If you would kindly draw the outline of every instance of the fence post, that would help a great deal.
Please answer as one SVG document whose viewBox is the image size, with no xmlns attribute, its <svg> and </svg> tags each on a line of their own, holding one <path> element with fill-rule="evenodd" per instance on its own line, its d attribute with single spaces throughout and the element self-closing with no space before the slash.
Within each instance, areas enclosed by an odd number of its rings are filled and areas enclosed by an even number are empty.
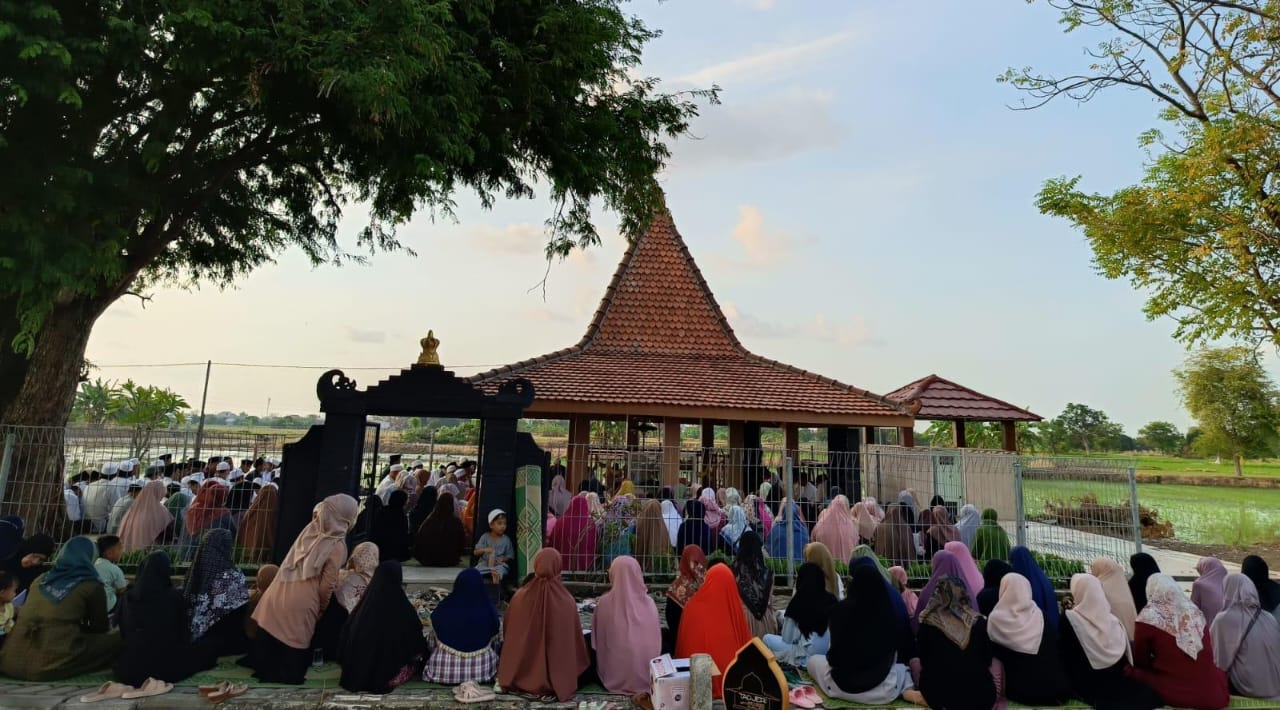
<svg viewBox="0 0 1280 710">
<path fill-rule="evenodd" d="M 1130 494 L 1130 504 L 1135 547 L 1135 553 L 1142 553 L 1142 540 L 1141 521 L 1136 476 L 1136 468 L 1132 466 L 1128 468 L 1128 475 Z"/>
<path fill-rule="evenodd" d="M 4 503 L 7 491 L 7 487 L 12 465 L 12 460 L 15 444 L 16 432 L 10 429 L 5 436 L 5 441 L 2 455 L 0 455 L 0 506 Z"/>
<path fill-rule="evenodd" d="M 794 538 L 794 528 L 792 517 L 798 506 L 794 499 L 793 460 L 788 455 L 785 459 L 785 469 L 787 493 L 786 520 L 786 533 L 788 580 L 789 584 L 794 586 L 795 561 L 793 552 Z"/>
<path fill-rule="evenodd" d="M 1023 484 L 1023 471 L 1021 461 L 1015 459 L 1013 466 L 1015 493 L 1015 529 L 1016 545 L 1026 547 L 1026 527 Z"/>
<path fill-rule="evenodd" d="M 876 493 L 877 503 L 885 500 L 883 496 L 882 487 L 881 462 L 881 452 L 878 448 L 875 452 L 876 476 Z M 887 502 L 885 506 L 887 509 Z"/>
</svg>

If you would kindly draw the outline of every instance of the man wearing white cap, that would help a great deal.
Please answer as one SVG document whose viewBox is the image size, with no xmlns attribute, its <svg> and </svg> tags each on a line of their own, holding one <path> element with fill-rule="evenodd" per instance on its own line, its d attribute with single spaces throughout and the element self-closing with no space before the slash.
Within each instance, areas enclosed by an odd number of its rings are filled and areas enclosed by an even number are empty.
<svg viewBox="0 0 1280 710">
<path fill-rule="evenodd" d="M 111 501 L 113 506 L 122 498 L 126 496 L 130 485 L 134 479 L 134 474 L 138 464 L 132 459 L 119 462 L 117 475 L 110 480 L 111 492 Z"/>
<path fill-rule="evenodd" d="M 103 466 L 103 476 L 92 481 L 85 487 L 82 499 L 82 512 L 84 519 L 90 521 L 90 531 L 99 533 L 104 532 L 111 508 L 115 501 L 111 499 L 112 487 L 107 477 L 116 475 L 118 466 L 114 463 L 108 463 Z"/>
<path fill-rule="evenodd" d="M 382 499 L 384 504 L 388 503 L 391 492 L 395 490 L 396 486 L 396 481 L 403 471 L 405 466 L 398 463 L 391 466 L 388 473 L 379 484 L 374 493 Z"/>
</svg>

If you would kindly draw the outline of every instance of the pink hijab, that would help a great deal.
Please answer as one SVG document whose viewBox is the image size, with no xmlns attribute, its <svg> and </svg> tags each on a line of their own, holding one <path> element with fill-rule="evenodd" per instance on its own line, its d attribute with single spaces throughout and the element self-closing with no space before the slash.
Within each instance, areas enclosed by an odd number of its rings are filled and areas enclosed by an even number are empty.
<svg viewBox="0 0 1280 710">
<path fill-rule="evenodd" d="M 820 516 L 812 532 L 811 540 L 822 543 L 828 548 L 835 559 L 846 560 L 852 555 L 853 550 L 859 543 L 859 531 L 852 518 L 848 499 L 843 495 L 838 495 L 833 499 L 824 516 Z"/>
<path fill-rule="evenodd" d="M 773 527 L 773 516 L 766 501 L 762 497 L 757 497 L 755 501 L 756 514 L 759 518 L 761 526 L 763 530 L 763 537 L 767 539 Z"/>
<path fill-rule="evenodd" d="M 718 530 L 726 520 L 725 515 L 716 500 L 716 494 L 709 488 L 705 488 L 700 495 L 700 499 L 704 506 L 704 520 L 705 524 L 714 530 Z"/>
<path fill-rule="evenodd" d="M 578 496 L 572 499 L 567 510 L 558 520 L 549 537 L 549 546 L 555 548 L 560 554 L 563 560 L 563 569 L 567 571 L 582 571 L 591 569 L 595 561 L 598 530 L 594 519 L 591 514 L 588 497 Z"/>
<path fill-rule="evenodd" d="M 977 566 L 968 547 L 962 541 L 951 541 L 944 544 L 944 549 L 952 553 L 957 559 L 964 574 L 964 581 L 971 595 L 975 595 L 985 587 L 983 575 Z"/>
<path fill-rule="evenodd" d="M 143 550 L 154 544 L 159 536 L 175 520 L 164 504 L 166 491 L 165 483 L 159 479 L 153 479 L 146 484 L 122 519 L 119 534 L 125 553 Z"/>
<path fill-rule="evenodd" d="M 894 566 L 889 568 L 889 573 L 895 588 L 899 591 L 907 610 L 909 617 L 914 617 L 916 608 L 918 603 L 918 595 L 908 587 L 908 576 L 904 567 L 900 566 Z"/>
<path fill-rule="evenodd" d="M 632 556 L 621 556 L 614 559 L 609 570 L 611 589 L 599 598 L 592 625 L 592 643 L 597 655 L 597 668 L 601 683 L 609 692 L 633 696 L 650 690 L 649 660 L 661 654 L 661 629 L 656 605 L 648 595 L 639 563 Z"/>
<path fill-rule="evenodd" d="M 867 541 L 873 540 L 878 521 L 868 509 L 866 502 L 859 502 L 853 505 L 851 513 L 856 524 L 860 538 Z"/>
</svg>

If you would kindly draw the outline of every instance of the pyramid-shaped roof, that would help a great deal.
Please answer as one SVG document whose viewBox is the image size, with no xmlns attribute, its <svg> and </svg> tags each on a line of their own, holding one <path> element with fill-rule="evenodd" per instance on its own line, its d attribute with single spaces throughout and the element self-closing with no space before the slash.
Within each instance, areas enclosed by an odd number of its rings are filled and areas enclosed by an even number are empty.
<svg viewBox="0 0 1280 710">
<path fill-rule="evenodd" d="M 841 382 L 755 355 L 739 342 L 669 215 L 662 214 L 628 247 L 583 338 L 573 347 L 476 375 L 471 380 L 487 389 L 519 376 L 533 382 L 536 399 L 526 414 L 570 414 L 639 415 L 830 424 L 899 426 L 911 424 L 910 416 L 900 404 Z"/>
<path fill-rule="evenodd" d="M 887 395 L 889 399 L 904 404 L 918 419 L 927 420 L 1000 421 L 1041 421 L 1042 417 L 1027 410 L 983 394 L 933 374 L 911 383 Z"/>
</svg>

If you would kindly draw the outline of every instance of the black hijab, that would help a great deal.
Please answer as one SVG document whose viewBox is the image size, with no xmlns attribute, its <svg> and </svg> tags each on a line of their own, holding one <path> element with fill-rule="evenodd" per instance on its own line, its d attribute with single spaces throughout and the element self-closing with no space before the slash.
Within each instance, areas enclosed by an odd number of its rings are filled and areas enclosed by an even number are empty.
<svg viewBox="0 0 1280 710">
<path fill-rule="evenodd" d="M 795 591 L 785 611 L 785 616 L 792 619 L 803 635 L 822 634 L 828 630 L 828 612 L 838 600 L 825 589 L 825 575 L 821 567 L 813 563 L 807 562 L 799 567 L 796 573 Z"/>
<path fill-rule="evenodd" d="M 1269 568 L 1265 560 L 1256 555 L 1249 555 L 1242 561 L 1241 572 L 1252 581 L 1257 591 L 1261 608 L 1265 611 L 1274 613 L 1275 609 L 1280 605 L 1280 584 L 1270 579 Z"/>
<path fill-rule="evenodd" d="M 463 548 L 466 543 L 464 527 L 456 512 L 453 494 L 446 492 L 438 495 L 434 508 L 415 534 L 413 555 L 423 566 L 457 566 L 463 553 Z"/>
<path fill-rule="evenodd" d="M 844 691 L 850 693 L 864 692 L 884 681 L 897 656 L 899 625 L 889 597 L 889 589 L 880 573 L 870 566 L 859 566 L 854 570 L 846 599 L 832 606 L 828 613 L 830 625 L 830 647 L 827 654 L 832 680 Z"/>
<path fill-rule="evenodd" d="M 1011 565 L 1003 560 L 993 558 L 986 563 L 983 570 L 984 585 L 977 595 L 977 601 L 980 613 L 986 616 L 990 615 L 999 598 L 999 589 L 1002 579 L 1013 570 Z"/>
<path fill-rule="evenodd" d="M 342 669 L 340 685 L 348 691 L 384 694 L 391 691 L 389 684 L 404 667 L 426 653 L 426 645 L 422 632 L 422 625 L 417 613 L 407 598 L 402 587 L 403 577 L 400 563 L 393 560 L 380 563 L 360 601 L 347 619 L 339 635 L 337 657 Z"/>
<path fill-rule="evenodd" d="M 717 541 L 718 537 L 715 533 L 705 522 L 705 507 L 697 498 L 686 502 L 684 519 L 677 531 L 677 542 L 675 549 L 683 550 L 687 545 L 695 545 L 701 548 L 706 556 L 713 554 L 719 547 Z"/>
<path fill-rule="evenodd" d="M 43 533 L 38 533 L 22 541 L 13 557 L 3 563 L 4 569 L 13 575 L 18 581 L 18 595 L 27 590 L 35 579 L 48 570 L 47 560 L 52 558 L 56 544 L 50 535 Z M 23 558 L 32 554 L 40 554 L 46 556 L 46 563 L 27 568 L 22 566 Z"/>
<path fill-rule="evenodd" d="M 242 513 L 250 507 L 255 491 L 255 487 L 253 482 L 245 479 L 241 479 L 232 486 L 228 494 L 225 505 L 233 514 L 238 513 Z"/>
<path fill-rule="evenodd" d="M 370 541 L 377 545 L 381 561 L 392 560 L 404 561 L 410 558 L 410 539 L 409 524 L 405 507 L 409 497 L 405 491 L 397 489 L 390 494 L 389 501 L 373 521 Z"/>
<path fill-rule="evenodd" d="M 1146 592 L 1147 582 L 1150 576 L 1161 572 L 1157 562 L 1150 554 L 1142 552 L 1131 555 L 1130 562 L 1133 573 L 1128 583 L 1137 611 L 1141 612 L 1148 602 Z"/>
<path fill-rule="evenodd" d="M 748 530 L 743 532 L 739 540 L 739 551 L 731 566 L 737 583 L 740 597 L 747 609 L 757 620 L 761 620 L 769 607 L 774 575 L 765 562 L 762 539 L 753 531 Z"/>
<path fill-rule="evenodd" d="M 427 486 L 421 492 L 409 517 L 409 528 L 411 532 L 416 532 L 429 515 L 435 505 L 438 494 L 438 489 L 434 486 Z"/>
<path fill-rule="evenodd" d="M 126 640 L 133 641 L 132 636 L 136 635 L 150 643 L 161 645 L 151 648 L 156 653 L 162 653 L 172 648 L 172 644 L 186 639 L 188 629 L 185 623 L 185 609 L 181 595 L 174 587 L 171 580 L 172 572 L 171 560 L 166 552 L 158 550 L 149 554 L 140 565 L 135 582 L 126 593 L 122 613 L 121 630 Z"/>
</svg>

